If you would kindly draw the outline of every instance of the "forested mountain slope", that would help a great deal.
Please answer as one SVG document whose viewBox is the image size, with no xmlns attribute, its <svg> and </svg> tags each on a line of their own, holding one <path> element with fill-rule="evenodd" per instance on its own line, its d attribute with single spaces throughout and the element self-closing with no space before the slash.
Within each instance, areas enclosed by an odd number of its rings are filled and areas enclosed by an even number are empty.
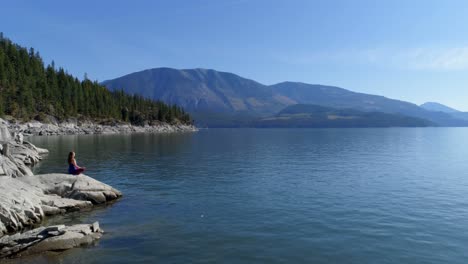
<svg viewBox="0 0 468 264">
<path fill-rule="evenodd" d="M 378 112 L 404 115 L 429 120 L 433 123 L 442 126 L 468 126 L 468 121 L 447 113 L 428 111 L 415 104 L 382 96 L 360 93 L 333 86 L 318 85 L 295 82 L 284 82 L 269 86 L 231 73 L 205 69 L 187 69 L 155 68 L 129 74 L 115 79 L 103 82 L 103 84 L 112 90 L 124 89 L 131 94 L 136 94 L 150 98 L 158 98 L 167 103 L 178 104 L 191 113 L 198 125 L 213 127 L 226 126 L 244 126 L 254 119 L 268 117 L 276 114 L 286 107 L 296 104 L 308 104 L 319 105 L 339 109 L 353 109 L 366 112 Z"/>
</svg>

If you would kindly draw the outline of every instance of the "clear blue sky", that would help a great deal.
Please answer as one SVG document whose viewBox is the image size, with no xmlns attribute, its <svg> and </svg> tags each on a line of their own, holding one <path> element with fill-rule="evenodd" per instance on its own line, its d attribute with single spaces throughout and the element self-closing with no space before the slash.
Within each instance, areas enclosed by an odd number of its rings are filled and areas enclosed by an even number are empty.
<svg viewBox="0 0 468 264">
<path fill-rule="evenodd" d="M 191 68 L 200 67 L 232 72 L 267 84 L 288 80 L 333 85 L 356 91 L 377 94 L 418 103 L 437 101 L 468 112 L 468 1 L 448 1 L 408 0 L 368 1 L 348 0 L 344 1 L 280 0 L 230 0 L 102 1 L 45 1 L 5 1 L 1 0 L 0 31 L 19 44 L 36 48 L 49 63 L 53 58 L 56 64 L 81 78 L 87 71 L 89 78 L 101 81 L 144 69 L 158 67 Z"/>
</svg>

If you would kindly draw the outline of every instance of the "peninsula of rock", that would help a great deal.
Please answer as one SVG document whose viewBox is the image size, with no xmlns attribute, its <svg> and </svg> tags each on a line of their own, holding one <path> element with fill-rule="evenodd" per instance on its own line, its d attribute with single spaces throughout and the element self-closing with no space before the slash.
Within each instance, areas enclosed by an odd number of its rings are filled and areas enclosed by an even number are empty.
<svg viewBox="0 0 468 264">
<path fill-rule="evenodd" d="M 105 184 L 85 175 L 50 174 L 36 175 L 32 173 L 31 167 L 41 160 L 43 155 L 49 152 L 45 149 L 39 148 L 24 140 L 23 135 L 19 133 L 11 133 L 6 124 L 0 124 L 0 258 L 8 258 L 40 253 L 47 251 L 59 251 L 80 246 L 87 245 L 100 238 L 103 232 L 98 223 L 84 225 L 64 226 L 60 225 L 48 227 L 40 226 L 44 219 L 51 216 L 92 207 L 98 204 L 105 204 L 113 201 L 122 196 L 121 192 Z"/>
</svg>

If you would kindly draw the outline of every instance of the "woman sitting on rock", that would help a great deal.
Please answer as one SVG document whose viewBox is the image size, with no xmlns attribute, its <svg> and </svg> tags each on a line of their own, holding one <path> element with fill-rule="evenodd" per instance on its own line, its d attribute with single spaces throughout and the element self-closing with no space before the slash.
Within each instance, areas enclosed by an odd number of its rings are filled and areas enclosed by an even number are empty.
<svg viewBox="0 0 468 264">
<path fill-rule="evenodd" d="M 68 158 L 68 162 L 69 166 L 68 171 L 69 174 L 78 175 L 85 171 L 86 168 L 84 167 L 79 167 L 76 162 L 75 158 L 75 154 L 74 152 L 70 152 Z"/>
</svg>

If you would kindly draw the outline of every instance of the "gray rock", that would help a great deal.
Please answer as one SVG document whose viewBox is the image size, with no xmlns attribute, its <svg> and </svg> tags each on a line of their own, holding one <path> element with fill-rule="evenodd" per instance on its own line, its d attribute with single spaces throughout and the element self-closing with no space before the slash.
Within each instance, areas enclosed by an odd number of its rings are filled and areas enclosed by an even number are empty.
<svg viewBox="0 0 468 264">
<path fill-rule="evenodd" d="M 21 230 L 26 227 L 40 223 L 46 215 L 53 215 L 73 211 L 77 211 L 91 207 L 95 204 L 106 203 L 121 197 L 121 193 L 117 190 L 105 184 L 84 175 L 75 176 L 64 174 L 45 174 L 43 175 L 27 176 L 15 178 L 5 177 L 0 177 L 0 235 Z"/>
<path fill-rule="evenodd" d="M 95 223 L 91 225 L 87 224 L 76 225 L 65 227 L 66 226 L 54 227 L 41 227 L 23 233 L 19 233 L 14 235 L 1 237 L 0 240 L 0 258 L 23 256 L 51 251 L 61 251 L 91 244 L 102 236 L 103 231 L 94 229 L 94 225 L 99 224 Z"/>
<path fill-rule="evenodd" d="M 21 144 L 23 144 L 24 137 L 22 133 L 17 133 L 16 135 L 15 133 L 14 141 L 15 139 L 16 143 Z"/>
<path fill-rule="evenodd" d="M 42 175 L 36 175 L 32 177 L 24 177 L 19 180 L 33 186 L 40 188 L 44 193 L 57 195 L 63 198 L 67 198 L 76 200 L 89 201 L 95 204 L 100 204 L 112 201 L 122 196 L 122 194 L 117 190 L 108 185 L 82 174 L 77 176 L 66 174 L 44 174 Z"/>
<path fill-rule="evenodd" d="M 0 142 L 8 142 L 12 140 L 11 134 L 9 130 L 7 125 L 3 124 L 0 124 Z"/>
<path fill-rule="evenodd" d="M 12 157 L 0 156 L 0 166 L 4 172 L 4 176 L 13 177 L 20 177 L 24 176 L 24 172 L 28 173 L 29 174 L 30 169 L 20 162 L 16 160 Z"/>
<path fill-rule="evenodd" d="M 57 236 L 61 235 L 65 233 L 65 231 L 49 231 L 46 233 L 50 236 Z"/>
<path fill-rule="evenodd" d="M 10 155 L 10 151 L 9 148 L 8 143 L 4 143 L 2 144 L 1 145 L 1 150 L 2 148 L 1 154 L 4 156 L 8 156 Z"/>
<path fill-rule="evenodd" d="M 90 225 L 78 225 L 67 227 L 62 225 L 39 228 L 22 233 L 18 233 L 10 236 L 5 234 L 20 231 L 27 227 L 32 227 L 42 222 L 45 216 L 65 213 L 91 207 L 95 204 L 107 203 L 120 197 L 121 193 L 110 186 L 84 175 L 75 176 L 64 174 L 57 174 L 33 175 L 30 168 L 42 159 L 41 155 L 49 152 L 45 149 L 39 148 L 24 140 L 21 134 L 16 134 L 13 138 L 4 124 L 0 124 L 0 135 L 5 141 L 2 146 L 2 153 L 0 157 L 0 258 L 32 254 L 48 251 L 58 251 L 89 244 L 101 237 L 102 232 L 97 222 Z M 60 133 L 56 126 L 50 125 L 44 128 L 43 124 L 32 123 L 25 126 L 18 125 L 14 129 L 18 130 L 25 129 L 34 129 L 41 128 L 40 133 L 55 134 Z"/>
<path fill-rule="evenodd" d="M 3 144 L 2 149 L 2 155 L 0 155 L 0 166 L 4 172 L 0 175 L 5 175 L 11 177 L 15 177 L 32 176 L 33 174 L 30 167 L 31 167 L 38 163 L 42 159 L 42 155 L 43 155 L 49 152 L 46 149 L 38 148 L 26 141 L 24 141 L 20 144 L 14 141 L 10 141 Z"/>
<path fill-rule="evenodd" d="M 101 230 L 99 225 L 99 221 L 98 223 L 97 221 L 93 223 L 92 226 L 91 230 L 94 232 L 100 232 Z"/>
<path fill-rule="evenodd" d="M 55 231 L 60 231 L 64 229 L 65 227 L 65 225 L 57 225 L 53 226 L 49 226 L 44 229 L 48 232 Z"/>
<path fill-rule="evenodd" d="M 183 125 L 181 124 L 173 125 L 157 122 L 152 125 L 138 126 L 133 126 L 127 123 L 108 122 L 104 124 L 98 124 L 87 121 L 79 122 L 75 119 L 70 119 L 61 123 L 55 121 L 45 124 L 37 121 L 33 121 L 23 124 L 10 125 L 10 129 L 19 132 L 30 135 L 38 135 L 42 136 L 51 135 L 62 135 L 95 134 L 135 133 L 162 133 L 185 132 L 193 132 L 198 131 L 197 128 L 191 125 Z"/>
<path fill-rule="evenodd" d="M 23 145 L 28 148 L 33 149 L 31 150 L 38 152 L 36 153 L 40 155 L 47 154 L 50 152 L 46 149 L 45 149 L 37 147 L 31 143 L 27 141 L 23 141 Z"/>
<path fill-rule="evenodd" d="M 66 212 L 66 210 L 62 208 L 62 209 L 58 207 L 50 206 L 44 204 L 40 206 L 46 216 L 62 214 Z"/>
</svg>

